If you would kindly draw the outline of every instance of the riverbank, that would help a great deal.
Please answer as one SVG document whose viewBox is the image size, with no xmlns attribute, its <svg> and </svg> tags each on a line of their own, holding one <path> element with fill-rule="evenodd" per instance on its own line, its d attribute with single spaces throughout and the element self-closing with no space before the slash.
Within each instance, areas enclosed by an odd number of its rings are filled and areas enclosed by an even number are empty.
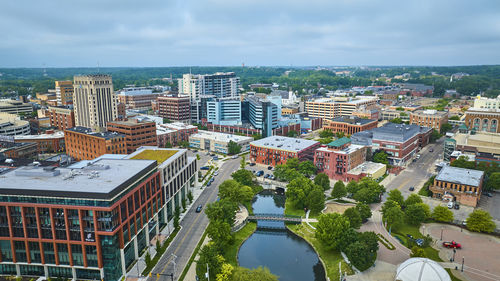
<svg viewBox="0 0 500 281">
<path fill-rule="evenodd" d="M 327 277 L 331 280 L 339 280 L 340 276 L 339 271 L 339 261 L 341 264 L 341 270 L 349 275 L 354 274 L 353 270 L 344 261 L 340 253 L 335 251 L 327 251 L 323 246 L 314 236 L 314 230 L 305 224 L 298 225 L 287 225 L 287 228 L 295 234 L 302 238 L 306 241 L 313 247 L 317 254 L 325 269 Z"/>
<path fill-rule="evenodd" d="M 248 222 L 243 228 L 238 231 L 234 233 L 234 242 L 230 245 L 223 249 L 223 256 L 227 263 L 231 264 L 233 266 L 238 266 L 238 257 L 237 259 L 239 249 L 244 242 L 256 231 L 257 225 L 255 222 Z"/>
</svg>

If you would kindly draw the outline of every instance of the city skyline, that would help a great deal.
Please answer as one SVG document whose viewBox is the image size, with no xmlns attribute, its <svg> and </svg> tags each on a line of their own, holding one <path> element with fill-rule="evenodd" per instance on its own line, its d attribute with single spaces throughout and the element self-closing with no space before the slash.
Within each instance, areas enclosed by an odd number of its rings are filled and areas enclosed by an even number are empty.
<svg viewBox="0 0 500 281">
<path fill-rule="evenodd" d="M 94 1 L 31 3 L 27 5 L 6 1 L 0 4 L 0 31 L 5 38 L 0 45 L 0 67 L 94 67 L 98 65 L 114 67 L 148 67 L 198 65 L 203 66 L 270 65 L 295 66 L 318 65 L 470 65 L 500 64 L 500 2 L 486 0 L 473 2 L 444 0 L 436 1 L 314 1 L 306 3 L 302 1 L 278 1 L 268 2 L 259 0 L 230 2 L 222 1 L 151 1 L 146 4 L 129 1 L 112 1 L 103 3 Z"/>
</svg>

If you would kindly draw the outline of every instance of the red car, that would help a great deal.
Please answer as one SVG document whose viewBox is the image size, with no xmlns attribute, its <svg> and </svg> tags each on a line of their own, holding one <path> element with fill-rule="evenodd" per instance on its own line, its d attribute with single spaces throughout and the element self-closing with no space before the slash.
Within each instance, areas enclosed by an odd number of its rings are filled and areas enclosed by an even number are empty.
<svg viewBox="0 0 500 281">
<path fill-rule="evenodd" d="M 452 242 L 443 242 L 442 245 L 447 248 L 452 248 L 461 249 L 461 244 L 458 243 L 454 241 L 450 241 Z"/>
</svg>

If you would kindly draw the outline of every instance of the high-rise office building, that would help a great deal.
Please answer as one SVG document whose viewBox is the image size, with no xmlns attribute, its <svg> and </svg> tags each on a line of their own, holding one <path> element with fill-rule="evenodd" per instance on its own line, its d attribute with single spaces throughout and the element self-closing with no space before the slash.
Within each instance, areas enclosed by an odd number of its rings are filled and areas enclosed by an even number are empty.
<svg viewBox="0 0 500 281">
<path fill-rule="evenodd" d="M 249 96 L 243 103 L 243 114 L 254 127 L 262 130 L 262 136 L 267 137 L 272 136 L 272 130 L 278 126 L 279 113 L 277 105 L 270 101 L 265 100 L 261 100 L 257 97 L 253 96 Z"/>
<path fill-rule="evenodd" d="M 68 105 L 73 104 L 73 96 L 74 90 L 72 81 L 55 81 L 55 86 L 56 98 L 58 105 Z"/>
<path fill-rule="evenodd" d="M 237 98 L 223 98 L 221 99 L 213 99 L 207 102 L 207 121 L 213 124 L 220 125 L 241 125 L 242 121 L 241 112 L 241 101 Z"/>
<path fill-rule="evenodd" d="M 213 95 L 218 98 L 235 97 L 239 95 L 240 78 L 236 76 L 234 72 L 222 73 L 218 73 L 212 74 L 198 75 L 188 74 L 184 74 L 182 78 L 178 80 L 178 93 L 190 95 L 191 100 L 199 100 L 201 95 Z"/>
<path fill-rule="evenodd" d="M 74 97 L 73 97 L 75 116 L 75 120 L 76 126 L 81 126 L 91 128 L 99 131 L 105 128 L 108 121 L 114 121 L 117 117 L 117 102 L 113 87 L 112 79 L 110 75 L 96 74 L 98 75 L 90 75 L 74 76 Z"/>
</svg>

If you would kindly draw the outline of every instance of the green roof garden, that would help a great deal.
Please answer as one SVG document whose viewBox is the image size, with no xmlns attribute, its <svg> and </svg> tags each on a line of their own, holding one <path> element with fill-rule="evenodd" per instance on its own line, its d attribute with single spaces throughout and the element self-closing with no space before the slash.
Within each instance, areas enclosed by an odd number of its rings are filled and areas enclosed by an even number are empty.
<svg viewBox="0 0 500 281">
<path fill-rule="evenodd" d="M 327 144 L 327 146 L 332 147 L 340 147 L 346 144 L 351 142 L 351 139 L 346 137 L 341 137 L 343 138 L 338 139 Z"/>
<path fill-rule="evenodd" d="M 146 149 L 130 158 L 130 159 L 141 160 L 139 159 L 146 160 L 156 160 L 159 165 L 171 157 L 179 151 L 177 150 L 172 150 L 160 149 L 156 150 Z"/>
</svg>

